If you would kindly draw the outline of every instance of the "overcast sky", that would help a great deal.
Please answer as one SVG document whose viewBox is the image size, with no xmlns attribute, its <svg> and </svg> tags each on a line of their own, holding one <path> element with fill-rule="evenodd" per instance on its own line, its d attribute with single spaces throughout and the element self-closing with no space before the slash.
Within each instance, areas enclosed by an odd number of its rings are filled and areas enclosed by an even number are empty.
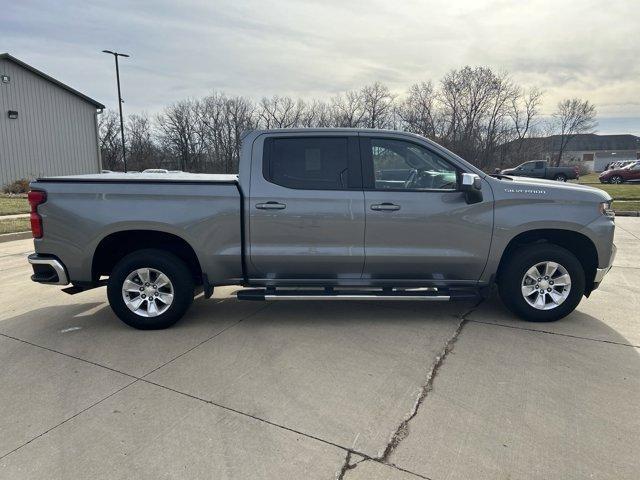
<svg viewBox="0 0 640 480">
<path fill-rule="evenodd" d="M 132 58 L 122 60 L 121 69 L 125 113 L 159 111 L 163 106 L 183 98 L 203 96 L 213 89 L 254 98 L 282 94 L 311 99 L 325 97 L 379 80 L 400 95 L 412 83 L 430 79 L 437 81 L 446 71 L 466 65 L 485 65 L 508 72 L 523 86 L 537 86 L 545 91 L 544 114 L 550 114 L 559 99 L 576 96 L 588 99 L 597 105 L 600 133 L 640 133 L 640 34 L 638 28 L 638 0 L 520 1 L 445 0 L 441 1 L 398 0 L 277 0 L 218 1 L 214 0 L 128 1 L 21 1 L 0 0 L 0 51 L 6 51 L 114 109 L 117 105 L 112 57 L 99 52 L 105 48 L 130 53 Z"/>
</svg>

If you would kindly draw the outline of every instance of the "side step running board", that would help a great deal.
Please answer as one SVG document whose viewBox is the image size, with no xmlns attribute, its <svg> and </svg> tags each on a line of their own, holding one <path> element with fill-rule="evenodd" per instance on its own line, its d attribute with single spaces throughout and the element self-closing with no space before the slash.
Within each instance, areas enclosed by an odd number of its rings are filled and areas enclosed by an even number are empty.
<svg viewBox="0 0 640 480">
<path fill-rule="evenodd" d="M 268 301 L 317 300 L 332 300 L 349 301 L 353 300 L 414 301 L 438 301 L 461 300 L 471 300 L 479 298 L 477 291 L 439 291 L 431 289 L 425 291 L 403 290 L 392 290 L 356 291 L 327 289 L 323 290 L 287 290 L 265 289 L 244 289 L 236 293 L 238 300 Z"/>
</svg>

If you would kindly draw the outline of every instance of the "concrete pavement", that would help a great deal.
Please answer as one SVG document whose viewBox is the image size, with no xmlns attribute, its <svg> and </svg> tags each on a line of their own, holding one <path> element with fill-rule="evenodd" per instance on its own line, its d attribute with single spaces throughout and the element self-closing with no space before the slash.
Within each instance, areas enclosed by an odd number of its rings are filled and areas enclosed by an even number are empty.
<svg viewBox="0 0 640 480">
<path fill-rule="evenodd" d="M 187 317 L 173 328 L 157 332 L 138 332 L 121 323 L 110 311 L 102 288 L 69 297 L 57 288 L 32 284 L 25 255 L 33 249 L 30 240 L 0 243 L 0 478 L 262 478 L 429 479 L 636 478 L 640 467 L 640 326 L 640 266 L 636 260 L 640 239 L 640 218 L 617 218 L 617 262 L 601 287 L 570 316 L 553 324 L 531 324 L 514 319 L 495 298 L 476 306 L 470 304 L 368 303 L 239 302 L 231 297 L 232 288 L 218 289 L 214 300 L 197 299 Z"/>
</svg>

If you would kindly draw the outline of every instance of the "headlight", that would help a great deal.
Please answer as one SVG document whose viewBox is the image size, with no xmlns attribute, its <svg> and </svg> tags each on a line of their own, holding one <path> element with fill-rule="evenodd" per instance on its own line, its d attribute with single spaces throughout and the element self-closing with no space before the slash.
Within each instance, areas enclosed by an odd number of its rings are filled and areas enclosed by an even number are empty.
<svg viewBox="0 0 640 480">
<path fill-rule="evenodd" d="M 601 202 L 599 205 L 599 210 L 600 214 L 605 215 L 610 218 L 614 218 L 615 217 L 615 213 L 611 207 L 611 201 L 607 202 Z"/>
</svg>

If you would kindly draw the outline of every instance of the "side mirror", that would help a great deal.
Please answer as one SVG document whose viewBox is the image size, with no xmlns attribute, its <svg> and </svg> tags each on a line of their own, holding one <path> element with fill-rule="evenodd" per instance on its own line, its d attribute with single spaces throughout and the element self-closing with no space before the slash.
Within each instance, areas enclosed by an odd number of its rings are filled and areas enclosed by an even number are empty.
<svg viewBox="0 0 640 480">
<path fill-rule="evenodd" d="M 482 181 L 480 177 L 476 174 L 468 173 L 462 173 L 461 180 L 459 190 L 465 193 L 465 198 L 467 203 L 470 204 L 477 203 L 483 200 L 482 190 Z"/>
</svg>

